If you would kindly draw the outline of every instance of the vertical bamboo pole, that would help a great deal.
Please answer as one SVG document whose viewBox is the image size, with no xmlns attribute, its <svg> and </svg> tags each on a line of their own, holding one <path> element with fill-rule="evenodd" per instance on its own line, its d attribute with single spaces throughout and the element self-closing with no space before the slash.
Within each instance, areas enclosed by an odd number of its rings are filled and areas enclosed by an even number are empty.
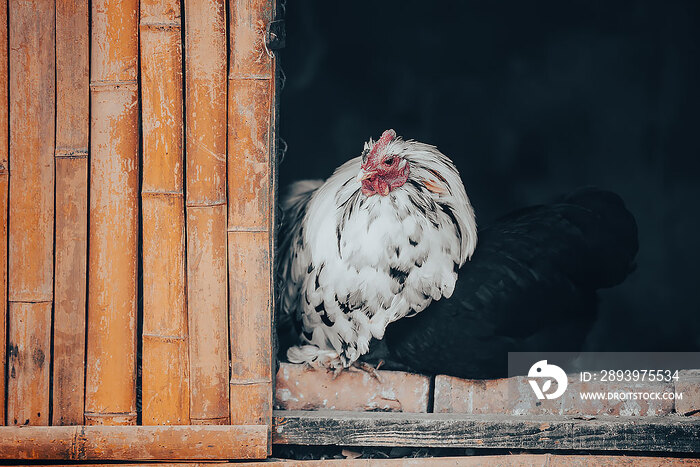
<svg viewBox="0 0 700 467">
<path fill-rule="evenodd" d="M 56 142 L 55 155 L 56 173 L 55 276 L 53 363 L 53 402 L 52 425 L 82 425 L 84 415 L 84 377 L 85 355 L 87 224 L 88 186 L 89 94 L 89 19 L 88 0 L 57 0 L 56 5 Z"/>
<path fill-rule="evenodd" d="M 230 0 L 230 47 L 231 53 L 229 73 L 228 180 L 229 194 L 228 225 L 231 355 L 231 422 L 235 424 L 271 424 L 272 390 L 272 289 L 273 168 L 274 164 L 272 127 L 274 123 L 273 109 L 275 92 L 274 74 L 275 60 L 266 47 L 266 29 L 274 15 L 274 0 Z"/>
<path fill-rule="evenodd" d="M 183 184 L 183 98 L 180 0 L 142 0 L 140 5 L 141 85 L 143 133 L 143 171 L 142 194 L 143 230 L 143 292 L 144 296 L 142 381 L 143 412 L 142 419 L 144 424 L 189 424 L 189 403 L 187 321 L 185 291 L 185 230 Z"/>
<path fill-rule="evenodd" d="M 139 167 L 138 120 L 138 0 L 92 0 L 91 91 L 91 108 L 89 254 L 87 361 L 85 405 L 85 424 L 136 424 L 136 313 Z"/>
<path fill-rule="evenodd" d="M 11 0 L 9 4 L 10 78 L 10 149 L 12 169 L 9 191 L 10 208 L 9 217 L 9 285 L 8 385 L 7 416 L 9 424 L 49 424 L 49 388 L 50 330 L 53 289 L 54 166 L 55 94 L 55 10 L 53 2 L 38 2 L 23 0 Z"/>
<path fill-rule="evenodd" d="M 7 304 L 7 225 L 9 169 L 8 112 L 9 107 L 8 94 L 8 53 L 7 46 L 8 34 L 7 11 L 7 1 L 0 1 L 0 426 L 5 424 L 5 375 L 6 353 L 6 326 Z"/>
<path fill-rule="evenodd" d="M 185 0 L 186 91 L 187 227 L 187 253 L 190 378 L 190 416 L 192 424 L 229 424 L 229 376 L 226 247 L 226 23 L 225 0 Z"/>
</svg>

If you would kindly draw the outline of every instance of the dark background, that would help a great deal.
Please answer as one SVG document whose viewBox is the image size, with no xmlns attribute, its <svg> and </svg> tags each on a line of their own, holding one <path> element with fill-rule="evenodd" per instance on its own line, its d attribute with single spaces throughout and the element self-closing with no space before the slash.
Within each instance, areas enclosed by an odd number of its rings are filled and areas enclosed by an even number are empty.
<svg viewBox="0 0 700 467">
<path fill-rule="evenodd" d="M 700 159 L 700 40 L 700 1 L 521 1 L 350 1 L 344 2 L 288 0 L 286 9 L 287 43 L 281 62 L 287 78 L 281 101 L 281 133 L 289 148 L 280 170 L 281 188 L 300 178 L 327 178 L 339 164 L 359 154 L 365 141 L 392 127 L 402 136 L 436 145 L 457 164 L 481 226 L 517 207 L 546 202 L 581 185 L 594 185 L 620 193 L 638 221 L 640 244 L 637 271 L 621 286 L 601 292 L 600 317 L 587 341 L 587 350 L 700 350 L 700 219 L 698 215 Z"/>
</svg>

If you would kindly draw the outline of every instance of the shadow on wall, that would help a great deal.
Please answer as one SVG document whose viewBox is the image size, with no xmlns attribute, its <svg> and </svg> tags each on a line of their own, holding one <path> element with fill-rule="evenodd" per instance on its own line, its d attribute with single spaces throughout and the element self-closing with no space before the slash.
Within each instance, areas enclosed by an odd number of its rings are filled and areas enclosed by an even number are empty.
<svg viewBox="0 0 700 467">
<path fill-rule="evenodd" d="M 281 59 L 288 79 L 282 95 L 281 133 L 290 147 L 281 169 L 281 188 L 300 178 L 326 178 L 339 164 L 359 154 L 366 139 L 379 136 L 384 129 L 395 128 L 400 135 L 436 145 L 456 162 L 482 225 L 517 207 L 549 201 L 557 195 L 583 185 L 595 185 L 618 192 L 638 219 L 640 243 L 637 271 L 622 286 L 602 292 L 600 318 L 588 340 L 587 350 L 636 350 L 665 351 L 700 350 L 700 299 L 696 291 L 700 250 L 698 245 L 700 185 L 699 91 L 700 73 L 700 3 L 692 1 L 589 2 L 545 0 L 533 4 L 514 0 L 503 2 L 428 2 L 389 0 L 378 2 L 287 2 L 288 41 Z"/>
</svg>

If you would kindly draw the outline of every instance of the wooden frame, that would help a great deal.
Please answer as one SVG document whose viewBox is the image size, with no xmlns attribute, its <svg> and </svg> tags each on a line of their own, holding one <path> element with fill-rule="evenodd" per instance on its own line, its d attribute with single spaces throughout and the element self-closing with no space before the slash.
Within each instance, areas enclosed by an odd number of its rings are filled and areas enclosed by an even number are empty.
<svg viewBox="0 0 700 467">
<path fill-rule="evenodd" d="M 499 415 L 426 414 L 325 411 L 321 412 L 295 411 L 275 411 L 273 433 L 275 443 L 309 445 L 362 446 L 448 447 L 457 448 L 491 448 L 548 450 L 650 451 L 684 453 L 697 453 L 700 446 L 700 418 L 603 416 L 586 419 L 563 416 L 521 416 Z"/>
<path fill-rule="evenodd" d="M 222 467 L 324 467 L 328 466 L 339 467 L 422 467 L 426 465 L 441 467 L 519 467 L 523 466 L 536 467 L 580 467 L 584 466 L 627 467 L 691 466 L 698 466 L 698 460 L 693 458 L 665 457 L 656 456 L 596 455 L 585 454 L 573 455 L 551 454 L 506 454 L 502 455 L 431 457 L 413 457 L 388 459 L 384 458 L 374 458 L 303 460 L 278 460 L 243 462 L 217 463 Z M 202 467 L 202 463 L 179 462 L 171 464 L 161 464 L 170 467 Z M 135 467 L 143 464 L 119 464 L 125 467 Z M 97 466 L 102 464 L 81 464 L 88 466 Z"/>
<path fill-rule="evenodd" d="M 182 426 L 84 426 L 0 428 L 0 459 L 5 460 L 17 459 L 26 460 L 48 459 L 65 460 L 171 460 L 188 459 L 192 460 L 253 459 L 265 457 L 267 450 L 266 440 L 267 426 Z"/>
</svg>

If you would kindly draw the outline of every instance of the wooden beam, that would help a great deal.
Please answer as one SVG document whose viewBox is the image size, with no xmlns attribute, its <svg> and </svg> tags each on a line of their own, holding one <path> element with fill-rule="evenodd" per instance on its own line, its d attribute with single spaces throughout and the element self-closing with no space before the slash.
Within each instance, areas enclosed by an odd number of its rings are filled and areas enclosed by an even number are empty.
<svg viewBox="0 0 700 467">
<path fill-rule="evenodd" d="M 274 411 L 273 442 L 279 444 L 322 445 L 480 448 L 566 450 L 606 450 L 684 452 L 700 452 L 700 417 L 599 417 L 587 420 L 564 416 L 535 416 L 428 414 L 322 411 L 316 412 L 294 411 Z"/>
<path fill-rule="evenodd" d="M 174 460 L 260 459 L 266 457 L 268 428 L 263 425 L 233 426 L 210 425 L 188 426 L 118 426 L 95 425 L 91 426 L 17 427 L 0 427 L 0 460 L 119 460 L 125 461 L 144 460 Z"/>
<path fill-rule="evenodd" d="M 422 467 L 426 465 L 434 466 L 465 467 L 489 467 L 493 466 L 506 467 L 518 467 L 522 466 L 539 467 L 581 467 L 602 466 L 609 467 L 614 466 L 637 467 L 680 466 L 697 466 L 699 462 L 697 458 L 615 455 L 589 455 L 527 454 L 507 454 L 503 455 L 477 455 L 462 457 L 440 457 L 378 458 L 295 460 L 280 459 L 264 461 L 226 463 L 216 463 L 217 467 L 229 466 L 234 467 L 325 467 L 329 466 L 342 467 Z M 172 463 L 159 465 L 158 467 L 203 467 L 202 463 Z M 135 467 L 143 464 L 120 464 L 120 467 Z M 81 464 L 82 467 L 95 467 L 106 464 Z M 37 463 L 34 467 L 40 467 Z"/>
</svg>

